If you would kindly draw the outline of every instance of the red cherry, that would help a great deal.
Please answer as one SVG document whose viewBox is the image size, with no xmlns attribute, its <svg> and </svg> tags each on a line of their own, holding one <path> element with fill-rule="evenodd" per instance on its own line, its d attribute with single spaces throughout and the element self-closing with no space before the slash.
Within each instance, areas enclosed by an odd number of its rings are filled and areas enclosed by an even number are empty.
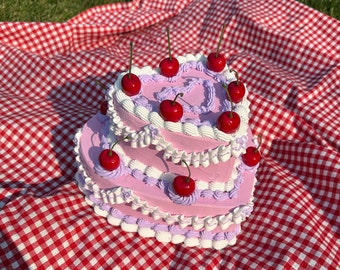
<svg viewBox="0 0 340 270">
<path fill-rule="evenodd" d="M 108 114 L 107 113 L 108 107 L 108 102 L 107 101 L 103 101 L 101 104 L 100 108 L 100 112 L 104 115 Z"/>
<path fill-rule="evenodd" d="M 99 161 L 101 166 L 106 170 L 110 171 L 114 170 L 118 168 L 120 164 L 120 159 L 117 153 L 110 149 L 103 149 L 99 156 Z"/>
<path fill-rule="evenodd" d="M 168 77 L 172 77 L 176 75 L 178 73 L 179 69 L 179 63 L 177 59 L 173 57 L 170 59 L 169 57 L 164 59 L 160 62 L 159 69 L 160 67 L 160 72 L 163 76 Z"/>
<path fill-rule="evenodd" d="M 140 91 L 141 87 L 141 82 L 138 76 L 132 73 L 128 73 L 124 75 L 121 81 L 122 89 L 126 95 L 131 96 L 137 95 Z"/>
<path fill-rule="evenodd" d="M 123 138 L 119 140 L 118 140 L 114 143 L 110 149 L 106 149 L 102 150 L 99 156 L 99 162 L 102 167 L 106 170 L 110 171 L 114 170 L 118 168 L 120 164 L 120 159 L 119 155 L 115 152 L 114 153 L 113 149 L 117 143 L 118 144 L 121 141 L 127 139 L 129 139 L 129 136 L 127 136 Z"/>
<path fill-rule="evenodd" d="M 176 176 L 174 179 L 173 183 L 173 187 L 176 193 L 181 196 L 189 196 L 194 192 L 195 188 L 195 183 L 193 179 L 185 176 Z"/>
<path fill-rule="evenodd" d="M 228 90 L 230 97 L 231 101 L 235 103 L 241 102 L 245 94 L 245 88 L 244 84 L 240 81 L 239 82 L 238 72 L 232 69 L 230 71 L 235 73 L 236 79 L 236 81 L 233 81 L 229 83 L 227 87 L 224 85 L 222 86 Z"/>
<path fill-rule="evenodd" d="M 207 58 L 207 68 L 211 70 L 216 72 L 220 72 L 223 71 L 226 65 L 226 60 L 224 56 L 219 53 L 220 49 L 221 42 L 222 40 L 225 27 L 223 24 L 219 39 L 218 44 L 216 51 L 209 54 Z"/>
<path fill-rule="evenodd" d="M 261 158 L 261 155 L 259 151 L 256 147 L 252 146 L 246 149 L 246 153 L 243 154 L 242 157 L 243 162 L 248 166 L 252 167 L 256 165 L 260 162 Z"/>
<path fill-rule="evenodd" d="M 235 112 L 231 111 L 225 111 L 227 112 L 223 112 L 219 117 L 216 125 L 218 129 L 228 134 L 234 133 L 239 128 L 240 124 L 240 119 L 239 115 Z"/>
<path fill-rule="evenodd" d="M 181 196 L 189 196 L 194 193 L 195 189 L 195 181 L 190 177 L 191 173 L 188 164 L 184 161 L 183 161 L 187 168 L 189 172 L 189 174 L 188 176 L 184 176 L 180 175 L 175 177 L 173 183 L 173 187 L 176 193 Z"/>
<path fill-rule="evenodd" d="M 245 152 L 242 156 L 243 163 L 244 162 L 247 166 L 252 167 L 256 165 L 260 162 L 261 158 L 261 153 L 260 155 L 259 149 L 262 143 L 262 137 L 260 134 L 259 137 L 258 135 L 259 143 L 257 147 L 251 146 L 246 149 L 246 154 Z"/>
<path fill-rule="evenodd" d="M 218 53 L 219 54 L 214 53 L 210 53 L 208 56 L 207 61 L 207 68 L 215 72 L 219 72 L 223 71 L 226 65 L 226 58 L 222 55 Z"/>
<path fill-rule="evenodd" d="M 160 114 L 162 118 L 166 121 L 177 122 L 182 118 L 183 114 L 183 108 L 181 104 L 176 101 L 177 97 L 179 96 L 183 96 L 183 93 L 178 93 L 180 94 L 177 94 L 174 100 L 163 100 L 160 104 Z"/>
<path fill-rule="evenodd" d="M 241 102 L 245 94 L 245 88 L 244 84 L 240 81 L 233 81 L 228 84 L 228 89 L 232 102 L 236 103 Z"/>
<path fill-rule="evenodd" d="M 132 73 L 131 74 L 132 62 L 132 56 L 133 46 L 133 42 L 130 42 L 130 57 L 129 72 L 122 77 L 121 84 L 122 88 L 125 94 L 129 96 L 137 95 L 140 91 L 141 87 L 141 82 L 138 76 Z"/>
<path fill-rule="evenodd" d="M 166 28 L 168 43 L 168 49 L 169 57 L 164 59 L 160 62 L 159 69 L 160 67 L 160 72 L 163 76 L 168 77 L 172 77 L 176 75 L 178 73 L 179 69 L 179 63 L 177 59 L 173 57 L 172 56 L 171 52 L 170 37 L 170 32 L 168 27 Z"/>
</svg>

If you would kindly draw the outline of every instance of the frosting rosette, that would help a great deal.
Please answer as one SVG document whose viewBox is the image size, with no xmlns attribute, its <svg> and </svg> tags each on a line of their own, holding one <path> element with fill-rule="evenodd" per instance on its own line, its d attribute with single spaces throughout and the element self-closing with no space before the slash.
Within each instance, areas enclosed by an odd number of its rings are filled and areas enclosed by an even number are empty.
<svg viewBox="0 0 340 270">
<path fill-rule="evenodd" d="M 110 179 L 115 179 L 119 177 L 120 176 L 124 175 L 126 170 L 124 169 L 126 168 L 123 159 L 119 153 L 117 153 L 120 159 L 120 163 L 117 169 L 110 171 L 106 170 L 100 165 L 99 161 L 95 163 L 94 168 L 95 172 L 99 175 L 105 178 Z"/>
<path fill-rule="evenodd" d="M 188 206 L 194 204 L 199 196 L 199 193 L 197 189 L 189 196 L 181 196 L 177 194 L 173 187 L 172 181 L 171 183 L 166 183 L 165 190 L 166 193 L 169 197 L 174 203 Z"/>
</svg>

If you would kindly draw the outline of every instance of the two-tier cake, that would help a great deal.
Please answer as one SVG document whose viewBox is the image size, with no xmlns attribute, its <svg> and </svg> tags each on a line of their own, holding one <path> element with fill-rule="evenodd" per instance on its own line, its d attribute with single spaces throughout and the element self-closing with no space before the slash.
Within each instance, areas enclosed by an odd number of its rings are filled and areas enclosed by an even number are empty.
<svg viewBox="0 0 340 270">
<path fill-rule="evenodd" d="M 160 74 L 160 70 L 149 67 L 132 68 L 132 73 L 138 77 L 141 83 L 141 89 L 132 95 L 122 89 L 122 77 L 128 73 L 121 73 L 115 83 L 109 86 L 106 95 L 108 107 L 92 117 L 76 135 L 76 145 L 77 163 L 79 168 L 76 178 L 80 190 L 85 194 L 86 200 L 94 209 L 96 213 L 107 218 L 110 224 L 121 227 L 125 232 L 136 232 L 143 237 L 153 237 L 162 242 L 183 243 L 187 246 L 194 246 L 219 249 L 235 244 L 236 238 L 241 231 L 241 224 L 253 211 L 253 193 L 256 180 L 255 175 L 258 164 L 248 164 L 244 156 L 247 148 L 256 150 L 257 143 L 248 127 L 249 105 L 247 88 L 241 99 L 234 102 L 228 90 L 228 85 L 237 80 L 235 73 L 227 68 L 220 72 L 215 72 L 207 68 L 207 58 L 200 54 L 196 55 L 189 55 L 177 57 L 180 67 L 176 75 L 170 77 Z M 113 168 L 108 168 L 100 158 L 106 148 L 107 155 L 119 162 Z M 240 118 L 235 130 L 228 129 L 235 114 Z M 178 115 L 175 109 L 175 104 L 184 112 Z M 172 113 L 179 117 L 179 120 L 170 120 Z"/>
</svg>

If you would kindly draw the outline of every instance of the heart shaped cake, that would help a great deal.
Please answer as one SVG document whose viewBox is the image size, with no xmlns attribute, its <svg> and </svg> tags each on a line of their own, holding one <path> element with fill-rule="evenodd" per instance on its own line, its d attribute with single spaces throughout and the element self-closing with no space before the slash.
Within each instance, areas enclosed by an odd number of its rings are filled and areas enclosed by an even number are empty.
<svg viewBox="0 0 340 270">
<path fill-rule="evenodd" d="M 177 58 L 181 67 L 175 76 L 167 77 L 161 75 L 159 69 L 133 67 L 132 71 L 141 81 L 141 90 L 133 95 L 127 95 L 122 88 L 121 80 L 126 73 L 120 74 L 114 84 L 110 85 L 106 92 L 107 112 L 102 110 L 92 117 L 76 135 L 76 150 L 78 170 L 76 177 L 79 188 L 85 195 L 86 200 L 98 214 L 104 216 L 110 224 L 117 226 L 128 232 L 135 232 L 144 237 L 153 237 L 162 242 L 218 249 L 235 244 L 237 236 L 241 231 L 241 224 L 253 211 L 253 193 L 256 180 L 255 175 L 259 163 L 248 166 L 242 158 L 247 148 L 258 149 L 258 144 L 249 127 L 249 104 L 246 86 L 243 97 L 234 103 L 228 90 L 228 85 L 232 82 L 238 82 L 237 76 L 227 68 L 220 72 L 213 71 L 207 68 L 207 58 L 200 54 L 194 55 L 189 54 Z M 115 162 L 114 169 L 107 167 L 106 162 Z"/>
</svg>

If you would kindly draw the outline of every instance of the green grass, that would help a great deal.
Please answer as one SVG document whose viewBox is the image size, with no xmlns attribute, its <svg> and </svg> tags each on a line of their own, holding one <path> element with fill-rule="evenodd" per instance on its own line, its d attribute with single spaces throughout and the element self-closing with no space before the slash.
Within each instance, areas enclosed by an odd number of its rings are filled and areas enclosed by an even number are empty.
<svg viewBox="0 0 340 270">
<path fill-rule="evenodd" d="M 107 4 L 117 2 L 129 2 L 125 0 L 53 0 L 0 0 L 0 21 L 50 22 L 64 22 L 83 11 L 94 6 Z M 340 0 L 298 0 L 301 2 L 311 7 L 340 20 Z"/>
<path fill-rule="evenodd" d="M 102 5 L 107 4 L 118 2 L 129 2 L 122 0 L 0 0 L 0 21 L 8 21 L 15 22 L 13 21 L 28 22 L 64 22 L 68 20 L 83 11 L 94 6 Z"/>
<path fill-rule="evenodd" d="M 299 0 L 299 2 L 300 2 L 330 16 L 335 18 L 338 20 L 340 20 L 340 0 Z"/>
</svg>

